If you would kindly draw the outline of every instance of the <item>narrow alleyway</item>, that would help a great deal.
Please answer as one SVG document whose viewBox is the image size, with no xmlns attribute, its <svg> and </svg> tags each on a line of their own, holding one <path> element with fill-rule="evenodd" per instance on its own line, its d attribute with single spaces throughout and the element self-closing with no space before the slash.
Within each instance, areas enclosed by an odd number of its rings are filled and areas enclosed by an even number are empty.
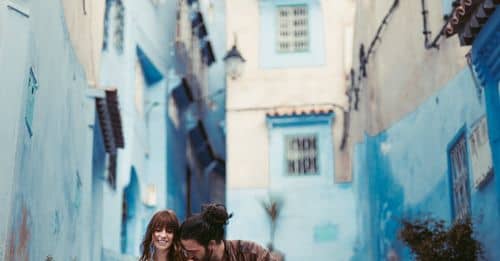
<svg viewBox="0 0 500 261">
<path fill-rule="evenodd" d="M 500 154 L 500 4 L 499 0 L 387 1 L 351 0 L 236 0 L 118 0 L 50 1 L 0 0 L 0 103 L 1 113 L 0 145 L 0 260 L 157 260 L 161 254 L 219 258 L 217 251 L 231 248 L 233 240 L 244 240 L 245 249 L 281 257 L 288 261 L 321 260 L 475 260 L 500 260 L 498 222 L 500 215 Z M 204 245 L 192 235 L 204 234 L 191 223 L 200 218 L 215 237 Z"/>
</svg>

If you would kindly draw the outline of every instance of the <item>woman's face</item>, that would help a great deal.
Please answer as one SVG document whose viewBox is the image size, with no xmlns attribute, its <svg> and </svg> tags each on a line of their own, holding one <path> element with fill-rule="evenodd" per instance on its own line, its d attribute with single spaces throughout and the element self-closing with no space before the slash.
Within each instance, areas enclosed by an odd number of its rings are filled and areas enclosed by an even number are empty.
<svg viewBox="0 0 500 261">
<path fill-rule="evenodd" d="M 156 229 L 153 233 L 152 237 L 152 241 L 154 246 L 157 251 L 162 251 L 167 250 L 172 246 L 173 242 L 174 235 L 172 230 L 168 230 L 165 228 L 161 228 L 163 229 Z"/>
</svg>

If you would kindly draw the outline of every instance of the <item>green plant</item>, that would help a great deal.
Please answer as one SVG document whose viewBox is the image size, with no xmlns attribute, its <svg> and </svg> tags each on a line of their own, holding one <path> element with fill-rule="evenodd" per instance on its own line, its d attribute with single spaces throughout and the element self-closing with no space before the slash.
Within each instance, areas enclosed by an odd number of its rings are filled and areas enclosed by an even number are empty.
<svg viewBox="0 0 500 261">
<path fill-rule="evenodd" d="M 271 194 L 269 194 L 267 199 L 261 200 L 261 204 L 265 210 L 268 216 L 270 223 L 270 238 L 269 249 L 272 251 L 274 247 L 274 242 L 275 234 L 277 223 L 277 221 L 281 213 L 281 209 L 282 209 L 284 203 L 282 198 L 278 196 Z"/>
<path fill-rule="evenodd" d="M 445 227 L 445 221 L 432 218 L 425 218 L 423 219 L 417 219 L 412 221 L 408 220 L 403 220 L 402 225 L 398 235 L 399 239 L 407 245 L 415 256 L 417 260 L 426 261 L 456 260 L 459 261 L 480 260 L 483 256 L 483 249 L 481 243 L 473 237 L 473 225 L 470 218 L 466 218 L 455 222 L 449 227 Z"/>
</svg>

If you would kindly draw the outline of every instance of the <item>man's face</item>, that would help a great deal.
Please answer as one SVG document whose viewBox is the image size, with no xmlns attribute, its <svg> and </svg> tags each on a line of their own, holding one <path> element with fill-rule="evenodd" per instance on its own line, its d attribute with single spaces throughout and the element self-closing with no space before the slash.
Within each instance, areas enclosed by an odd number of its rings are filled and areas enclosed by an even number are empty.
<svg viewBox="0 0 500 261">
<path fill-rule="evenodd" d="M 181 240 L 182 247 L 182 251 L 185 258 L 186 257 L 188 261 L 209 261 L 212 255 L 212 250 L 200 244 L 195 240 L 189 239 L 185 240 Z"/>
</svg>

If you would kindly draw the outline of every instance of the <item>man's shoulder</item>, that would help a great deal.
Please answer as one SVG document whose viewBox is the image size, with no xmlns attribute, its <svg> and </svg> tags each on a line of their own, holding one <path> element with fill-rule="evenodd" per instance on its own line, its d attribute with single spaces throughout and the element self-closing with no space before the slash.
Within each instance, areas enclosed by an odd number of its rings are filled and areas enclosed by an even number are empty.
<svg viewBox="0 0 500 261">
<path fill-rule="evenodd" d="M 275 260 L 268 250 L 256 242 L 244 240 L 232 240 L 228 241 L 232 248 L 235 253 L 239 253 L 247 258 L 243 260 L 261 260 L 266 261 L 270 260 L 273 261 Z"/>
<path fill-rule="evenodd" d="M 259 244 L 255 242 L 246 240 L 229 240 L 230 244 L 232 247 L 240 250 L 246 252 L 264 251 L 268 251 L 266 249 Z"/>
</svg>

